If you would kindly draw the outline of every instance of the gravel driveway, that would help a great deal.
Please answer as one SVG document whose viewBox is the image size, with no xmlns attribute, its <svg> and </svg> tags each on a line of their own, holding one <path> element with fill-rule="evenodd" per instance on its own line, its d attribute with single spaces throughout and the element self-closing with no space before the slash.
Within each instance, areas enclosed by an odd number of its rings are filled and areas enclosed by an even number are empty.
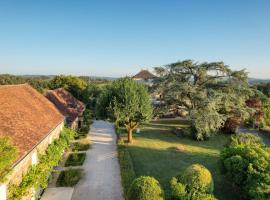
<svg viewBox="0 0 270 200">
<path fill-rule="evenodd" d="M 107 122 L 98 120 L 94 122 L 91 128 L 90 135 L 92 143 L 92 148 L 87 151 L 87 158 L 83 166 L 85 173 L 84 177 L 80 181 L 75 188 L 73 193 L 72 200 L 124 200 L 123 195 L 123 191 L 121 183 L 120 170 L 117 155 L 116 136 L 113 125 Z"/>
</svg>

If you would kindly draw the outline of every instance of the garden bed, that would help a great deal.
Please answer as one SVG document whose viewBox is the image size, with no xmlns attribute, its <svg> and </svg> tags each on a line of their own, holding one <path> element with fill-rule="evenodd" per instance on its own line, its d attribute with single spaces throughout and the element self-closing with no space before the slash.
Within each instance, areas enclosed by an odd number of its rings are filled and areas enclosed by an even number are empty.
<svg viewBox="0 0 270 200">
<path fill-rule="evenodd" d="M 83 174 L 83 170 L 81 169 L 68 169 L 70 170 L 61 171 L 61 172 L 57 180 L 56 185 L 58 187 L 70 187 L 74 186 L 78 183 L 81 178 Z"/>
<path fill-rule="evenodd" d="M 89 143 L 75 142 L 74 144 L 73 142 L 72 149 L 73 153 L 75 151 L 86 151 L 90 148 L 90 144 Z"/>
<path fill-rule="evenodd" d="M 86 157 L 86 153 L 72 153 L 74 154 L 70 154 L 67 159 L 65 165 L 65 167 L 72 166 L 79 166 L 83 165 L 84 162 Z"/>
<path fill-rule="evenodd" d="M 187 128 L 187 123 L 180 120 L 166 120 L 162 121 L 157 121 L 147 124 L 141 127 L 141 132 L 138 134 L 134 132 L 134 140 L 132 144 L 127 144 L 120 142 L 118 147 L 121 170 L 122 181 L 125 192 L 128 190 L 134 176 L 152 176 L 158 180 L 165 192 L 166 199 L 170 199 L 170 181 L 173 176 L 177 176 L 183 170 L 187 167 L 195 163 L 201 164 L 207 167 L 211 172 L 213 176 L 215 184 L 215 196 L 221 200 L 231 199 L 232 200 L 241 199 L 231 184 L 221 172 L 219 162 L 220 156 L 220 152 L 228 142 L 230 135 L 219 134 L 206 141 L 201 142 L 195 141 L 189 138 L 180 138 L 171 133 L 172 129 L 179 127 Z M 123 141 L 126 136 L 126 131 L 123 129 L 117 131 L 121 139 L 118 141 Z"/>
</svg>

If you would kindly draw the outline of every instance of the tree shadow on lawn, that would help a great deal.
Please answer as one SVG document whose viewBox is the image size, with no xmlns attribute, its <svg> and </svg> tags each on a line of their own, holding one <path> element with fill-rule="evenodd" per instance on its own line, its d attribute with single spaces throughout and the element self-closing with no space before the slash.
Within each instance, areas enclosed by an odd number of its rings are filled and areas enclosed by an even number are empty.
<svg viewBox="0 0 270 200">
<path fill-rule="evenodd" d="M 238 200 L 237 193 L 231 185 L 224 175 L 221 174 L 220 166 L 219 161 L 219 157 L 204 153 L 199 153 L 189 152 L 184 149 L 180 149 L 176 146 L 172 146 L 168 148 L 164 149 L 160 149 L 140 147 L 132 145 L 127 145 L 127 148 L 130 153 L 134 167 L 135 172 L 136 176 L 153 176 L 159 181 L 162 186 L 164 190 L 166 195 L 166 199 L 170 199 L 170 182 L 171 178 L 175 176 L 180 174 L 182 170 L 195 163 L 201 164 L 207 167 L 212 173 L 215 184 L 215 194 L 218 199 L 223 200 L 227 199 L 234 200 Z"/>
</svg>

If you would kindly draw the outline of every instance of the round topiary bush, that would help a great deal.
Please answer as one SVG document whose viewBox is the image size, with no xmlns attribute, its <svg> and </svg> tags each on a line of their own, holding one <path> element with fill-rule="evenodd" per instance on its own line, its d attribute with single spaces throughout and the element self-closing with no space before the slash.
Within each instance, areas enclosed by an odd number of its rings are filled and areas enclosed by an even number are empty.
<svg viewBox="0 0 270 200">
<path fill-rule="evenodd" d="M 163 200 L 164 198 L 164 194 L 162 189 L 158 181 L 152 177 L 147 176 L 143 176 L 134 180 L 128 192 L 127 197 L 128 200 Z"/>
<path fill-rule="evenodd" d="M 214 185 L 213 181 L 212 176 L 209 170 L 203 166 L 199 164 L 193 164 L 184 171 L 182 175 L 177 178 L 179 179 L 178 181 L 185 185 L 188 191 L 195 190 L 199 192 L 208 193 L 213 193 L 214 189 Z"/>
</svg>

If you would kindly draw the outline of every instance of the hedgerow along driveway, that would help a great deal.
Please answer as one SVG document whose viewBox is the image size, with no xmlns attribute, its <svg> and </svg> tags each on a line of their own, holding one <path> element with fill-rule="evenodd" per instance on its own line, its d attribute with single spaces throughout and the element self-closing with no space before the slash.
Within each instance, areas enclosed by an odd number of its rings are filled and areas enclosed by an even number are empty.
<svg viewBox="0 0 270 200">
<path fill-rule="evenodd" d="M 124 200 L 123 195 L 123 191 L 121 183 L 120 169 L 118 161 L 117 152 L 116 136 L 114 127 L 111 123 L 99 120 L 96 120 L 92 125 L 90 133 L 90 137 L 92 144 L 92 148 L 87 151 L 87 157 L 85 162 L 83 166 L 85 174 L 80 181 L 76 186 L 73 193 L 72 200 Z"/>
</svg>

